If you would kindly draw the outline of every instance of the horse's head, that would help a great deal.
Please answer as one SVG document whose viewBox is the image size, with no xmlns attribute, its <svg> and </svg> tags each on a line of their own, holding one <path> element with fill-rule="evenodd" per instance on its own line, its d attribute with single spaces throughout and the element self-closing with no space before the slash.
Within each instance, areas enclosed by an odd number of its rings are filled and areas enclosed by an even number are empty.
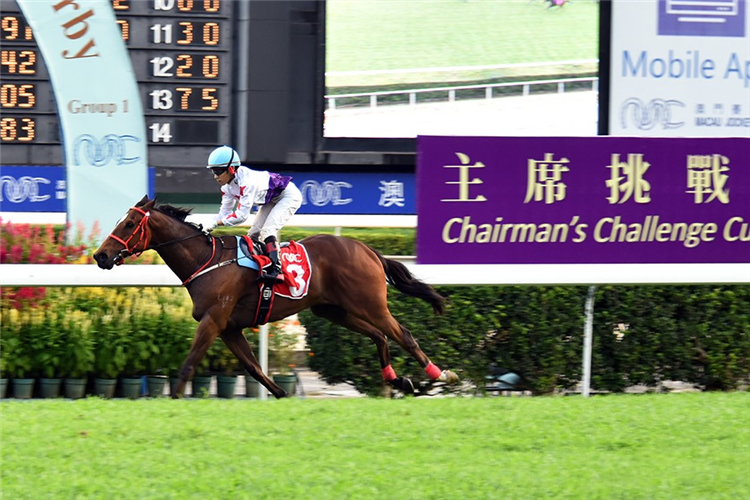
<svg viewBox="0 0 750 500">
<path fill-rule="evenodd" d="M 118 221 L 111 233 L 94 254 L 94 258 L 98 266 L 103 269 L 111 269 L 115 265 L 122 263 L 125 258 L 133 254 L 139 254 L 148 248 L 150 234 L 147 229 L 150 213 L 154 206 L 156 200 L 150 200 L 145 195 L 134 207 L 130 208 L 126 214 Z"/>
</svg>

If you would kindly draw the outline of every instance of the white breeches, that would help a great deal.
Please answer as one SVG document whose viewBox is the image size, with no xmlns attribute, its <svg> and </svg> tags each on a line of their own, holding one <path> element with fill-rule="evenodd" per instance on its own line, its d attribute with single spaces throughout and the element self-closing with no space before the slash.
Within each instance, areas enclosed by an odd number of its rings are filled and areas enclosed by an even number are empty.
<svg viewBox="0 0 750 500">
<path fill-rule="evenodd" d="M 264 242 L 270 236 L 275 236 L 278 240 L 278 233 L 300 207 L 302 203 L 302 197 L 301 193 L 294 183 L 290 182 L 280 195 L 267 204 L 261 206 L 256 215 L 252 226 L 248 232 L 248 236 L 259 235 L 260 241 Z"/>
</svg>

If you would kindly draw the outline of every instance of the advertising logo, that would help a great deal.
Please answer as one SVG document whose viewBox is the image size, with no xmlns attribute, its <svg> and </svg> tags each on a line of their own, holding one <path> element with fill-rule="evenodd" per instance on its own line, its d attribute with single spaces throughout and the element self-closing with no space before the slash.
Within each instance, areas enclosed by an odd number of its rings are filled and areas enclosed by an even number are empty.
<svg viewBox="0 0 750 500">
<path fill-rule="evenodd" d="M 341 181 L 325 181 L 321 183 L 313 180 L 307 180 L 300 187 L 303 197 L 303 206 L 309 202 L 316 206 L 323 206 L 330 203 L 335 206 L 348 204 L 352 202 L 352 198 L 342 198 L 342 189 L 352 188 L 352 184 Z"/>
<path fill-rule="evenodd" d="M 40 185 L 47 185 L 52 183 L 49 179 L 42 177 L 34 177 L 26 176 L 16 179 L 11 176 L 3 176 L 0 179 L 0 184 L 2 188 L 0 191 L 0 201 L 8 201 L 12 203 L 21 203 L 28 200 L 29 202 L 36 203 L 42 202 L 51 198 L 51 194 L 40 194 Z"/>
<path fill-rule="evenodd" d="M 140 161 L 140 156 L 130 157 L 126 156 L 127 152 L 127 142 L 133 142 L 137 143 L 141 141 L 137 137 L 130 135 L 122 135 L 108 134 L 100 141 L 88 133 L 80 136 L 76 139 L 73 147 L 74 159 L 74 165 L 81 165 L 81 151 L 82 149 L 88 164 L 99 167 L 109 164 L 113 160 L 119 165 L 126 165 L 135 163 Z"/>
<path fill-rule="evenodd" d="M 746 0 L 658 0 L 658 35 L 696 36 L 745 37 L 745 18 Z"/>
<path fill-rule="evenodd" d="M 684 125 L 684 121 L 677 121 L 677 110 L 685 107 L 683 102 L 675 100 L 658 99 L 653 99 L 647 103 L 638 98 L 632 97 L 623 102 L 620 108 L 620 115 L 621 125 L 623 129 L 627 129 L 629 123 L 639 130 L 650 130 L 658 126 L 663 130 L 677 129 Z"/>
</svg>

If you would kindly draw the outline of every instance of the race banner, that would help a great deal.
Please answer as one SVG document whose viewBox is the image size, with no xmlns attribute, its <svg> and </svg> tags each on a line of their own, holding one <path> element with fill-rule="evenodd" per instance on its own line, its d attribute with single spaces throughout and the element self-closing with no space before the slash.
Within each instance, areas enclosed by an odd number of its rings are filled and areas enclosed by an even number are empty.
<svg viewBox="0 0 750 500">
<path fill-rule="evenodd" d="M 18 0 L 18 4 L 31 27 L 49 73 L 59 114 L 67 178 L 67 219 L 70 224 L 82 223 L 89 231 L 98 220 L 100 227 L 110 227 L 122 216 L 135 200 L 147 193 L 147 148 L 145 124 L 139 93 L 132 66 L 109 0 Z"/>
<path fill-rule="evenodd" d="M 410 173 L 316 173 L 300 172 L 293 174 L 293 180 L 303 195 L 302 205 L 297 213 L 304 214 L 381 214 L 385 215 L 416 214 L 415 193 L 415 175 Z"/>
<path fill-rule="evenodd" d="M 447 137 L 423 136 L 418 138 L 417 191 L 417 262 L 421 264 L 547 264 L 586 263 L 750 263 L 750 139 L 731 138 L 506 137 Z"/>
<path fill-rule="evenodd" d="M 0 218 L 7 214 L 33 212 L 65 213 L 68 199 L 66 169 L 60 166 L 1 165 L 0 170 Z M 151 166 L 148 170 L 148 194 L 151 199 L 155 196 L 155 169 Z"/>
</svg>

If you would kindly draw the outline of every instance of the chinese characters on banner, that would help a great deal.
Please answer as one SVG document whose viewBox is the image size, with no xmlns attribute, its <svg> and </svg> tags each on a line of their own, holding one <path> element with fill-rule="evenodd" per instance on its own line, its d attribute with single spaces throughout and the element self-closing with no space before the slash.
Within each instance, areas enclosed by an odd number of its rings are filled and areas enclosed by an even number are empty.
<svg viewBox="0 0 750 500">
<path fill-rule="evenodd" d="M 425 137 L 418 137 L 417 196 L 417 259 L 420 264 L 622 263 L 750 263 L 750 139 L 726 138 L 506 137 Z"/>
</svg>

